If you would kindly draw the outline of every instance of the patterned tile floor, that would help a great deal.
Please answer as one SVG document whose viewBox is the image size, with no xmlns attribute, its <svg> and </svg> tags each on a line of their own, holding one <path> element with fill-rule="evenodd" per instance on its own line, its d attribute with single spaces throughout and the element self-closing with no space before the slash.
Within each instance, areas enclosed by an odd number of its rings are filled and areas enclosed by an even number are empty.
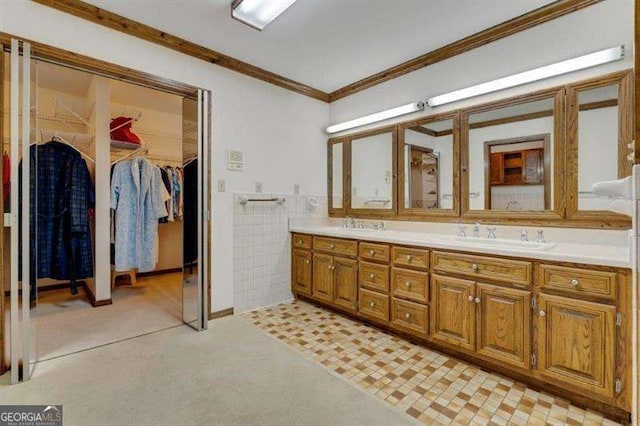
<svg viewBox="0 0 640 426">
<path fill-rule="evenodd" d="M 300 301 L 296 301 L 246 313 L 240 315 L 269 334 L 300 351 L 305 355 L 425 424 L 473 424 L 522 425 L 527 424 L 612 425 L 617 424 L 592 411 L 578 408 L 563 399 L 529 389 L 526 385 L 496 374 L 488 373 L 474 366 L 420 346 L 337 314 Z"/>
</svg>

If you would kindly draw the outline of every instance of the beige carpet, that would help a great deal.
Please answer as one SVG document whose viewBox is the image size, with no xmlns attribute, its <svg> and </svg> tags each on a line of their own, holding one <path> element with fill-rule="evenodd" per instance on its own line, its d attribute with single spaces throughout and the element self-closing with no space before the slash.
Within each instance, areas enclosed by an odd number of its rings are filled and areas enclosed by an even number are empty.
<svg viewBox="0 0 640 426">
<path fill-rule="evenodd" d="M 0 385 L 0 404 L 63 404 L 64 425 L 368 425 L 397 425 L 414 424 L 411 418 L 369 395 L 282 344 L 241 318 L 229 317 L 209 322 L 209 331 L 199 333 L 183 326 L 87 351 L 39 363 L 30 382 L 14 386 Z M 1 380 L 7 382 L 6 374 Z"/>
<path fill-rule="evenodd" d="M 41 291 L 38 295 L 37 318 L 37 360 L 45 360 L 164 329 L 181 325 L 182 294 L 181 272 L 139 278 L 136 286 L 120 286 L 115 288 L 112 294 L 113 304 L 93 308 L 82 289 L 77 295 L 71 295 L 68 289 Z"/>
</svg>

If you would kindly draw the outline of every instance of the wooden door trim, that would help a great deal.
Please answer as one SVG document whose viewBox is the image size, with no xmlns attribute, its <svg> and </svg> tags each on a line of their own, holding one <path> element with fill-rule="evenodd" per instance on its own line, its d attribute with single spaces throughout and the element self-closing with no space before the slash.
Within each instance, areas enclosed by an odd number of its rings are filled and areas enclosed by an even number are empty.
<svg viewBox="0 0 640 426">
<path fill-rule="evenodd" d="M 617 222 L 631 225 L 631 219 L 624 215 L 612 212 L 595 210 L 579 210 L 579 175 L 578 152 L 579 148 L 578 133 L 579 111 L 586 110 L 580 107 L 578 98 L 579 92 L 611 85 L 618 84 L 618 178 L 631 175 L 631 164 L 627 159 L 627 155 L 632 151 L 627 147 L 633 140 L 633 105 L 632 101 L 633 81 L 633 70 L 620 71 L 567 85 L 566 126 L 567 140 L 566 179 L 566 198 L 567 202 L 566 211 L 567 220 L 588 220 L 596 217 L 606 222 Z"/>
<path fill-rule="evenodd" d="M 327 190 L 328 198 L 328 211 L 330 216 L 345 216 L 347 206 L 346 201 L 346 184 L 347 167 L 350 166 L 350 155 L 346 152 L 351 150 L 347 148 L 349 138 L 343 137 L 329 139 L 327 145 L 327 178 L 328 186 Z M 337 144 L 342 143 L 343 150 L 342 157 L 342 208 L 333 208 L 333 145 Z"/>
<path fill-rule="evenodd" d="M 178 52 L 277 86 L 324 102 L 329 102 L 329 94 L 302 83 L 293 80 L 256 66 L 165 32 L 152 27 L 81 1 L 75 0 L 32 0 L 37 3 L 94 23 Z"/>
<path fill-rule="evenodd" d="M 396 156 L 397 160 L 397 210 L 399 215 L 422 219 L 442 217 L 455 217 L 459 216 L 460 208 L 460 122 L 461 111 L 454 111 L 452 112 L 442 113 L 399 124 L 397 131 L 397 152 Z M 405 208 L 405 194 L 404 192 L 405 180 L 404 176 L 406 167 L 404 159 L 405 131 L 414 127 L 445 120 L 452 120 L 452 130 L 453 136 L 452 145 L 453 177 L 452 194 L 453 202 L 452 209 L 435 209 L 429 210 L 410 208 Z M 435 136 L 443 136 L 451 133 L 443 132 L 435 132 Z"/>
<path fill-rule="evenodd" d="M 550 135 L 547 133 L 534 135 L 487 141 L 484 142 L 484 165 L 485 187 L 485 210 L 491 210 L 491 192 L 490 169 L 490 161 L 491 147 L 497 145 L 506 145 L 538 141 L 543 140 L 543 167 L 544 205 L 545 211 L 550 209 L 550 183 L 551 164 L 550 143 Z"/>
<path fill-rule="evenodd" d="M 5 334 L 5 327 L 4 323 L 5 319 L 4 306 L 5 299 L 4 258 L 5 254 L 4 239 L 4 184 L 0 188 L 0 228 L 2 231 L 0 238 L 0 375 L 6 371 L 5 366 L 5 345 L 7 338 Z M 5 47 L 4 43 L 0 40 L 0 136 L 4 139 L 4 134 L 5 116 L 4 111 L 5 105 L 4 92 L 3 84 L 4 86 Z M 3 176 L 4 161 L 0 161 L 0 176 Z M 2 154 L 4 156 L 4 148 Z"/>
<path fill-rule="evenodd" d="M 405 62 L 372 75 L 334 91 L 329 94 L 329 102 L 333 102 L 393 79 L 464 53 L 531 28 L 590 6 L 599 2 L 601 0 L 559 0 L 474 34 L 429 52 Z"/>
</svg>

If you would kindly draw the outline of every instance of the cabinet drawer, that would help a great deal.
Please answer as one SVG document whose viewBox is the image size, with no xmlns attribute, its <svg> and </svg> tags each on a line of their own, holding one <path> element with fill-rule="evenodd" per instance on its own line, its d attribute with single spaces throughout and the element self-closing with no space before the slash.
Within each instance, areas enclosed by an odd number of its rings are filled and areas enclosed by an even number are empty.
<svg viewBox="0 0 640 426">
<path fill-rule="evenodd" d="M 360 243 L 359 248 L 359 254 L 360 258 L 368 260 L 378 261 L 388 263 L 390 258 L 390 248 L 388 245 L 368 243 Z"/>
<path fill-rule="evenodd" d="M 530 286 L 532 271 L 532 266 L 530 262 L 494 258 L 434 251 L 432 257 L 432 262 L 434 270 L 441 272 L 445 272 L 462 274 L 476 278 L 482 278 L 501 282 L 510 283 L 519 286 L 526 287 Z"/>
<path fill-rule="evenodd" d="M 617 288 L 616 272 L 598 271 L 550 265 L 543 265 L 540 265 L 541 278 L 544 288 L 549 289 L 561 290 L 567 292 L 578 295 L 587 295 L 604 297 L 615 301 Z"/>
<path fill-rule="evenodd" d="M 293 234 L 292 237 L 293 247 L 295 248 L 306 249 L 311 249 L 312 245 L 312 236 L 310 235 L 298 234 Z"/>
<path fill-rule="evenodd" d="M 328 252 L 333 254 L 349 256 L 357 256 L 357 252 L 358 242 L 356 241 L 322 237 L 315 237 L 313 240 L 313 248 L 316 250 Z"/>
<path fill-rule="evenodd" d="M 361 288 L 359 292 L 359 311 L 363 316 L 385 322 L 388 322 L 389 318 L 389 296 L 372 291 L 366 290 Z"/>
<path fill-rule="evenodd" d="M 388 293 L 389 289 L 389 266 L 361 261 L 359 271 L 359 282 L 360 286 L 373 290 Z"/>
<path fill-rule="evenodd" d="M 422 303 L 427 303 L 429 291 L 428 286 L 429 281 L 427 272 L 415 271 L 393 267 L 391 273 L 391 291 L 393 296 Z"/>
<path fill-rule="evenodd" d="M 393 327 L 408 331 L 414 334 L 426 337 L 428 330 L 428 307 L 416 303 L 393 298 L 392 297 L 391 314 L 391 323 Z"/>
<path fill-rule="evenodd" d="M 428 250 L 415 249 L 411 248 L 399 247 L 394 246 L 392 249 L 392 259 L 394 265 L 412 268 L 425 269 L 429 268 L 429 261 Z"/>
</svg>

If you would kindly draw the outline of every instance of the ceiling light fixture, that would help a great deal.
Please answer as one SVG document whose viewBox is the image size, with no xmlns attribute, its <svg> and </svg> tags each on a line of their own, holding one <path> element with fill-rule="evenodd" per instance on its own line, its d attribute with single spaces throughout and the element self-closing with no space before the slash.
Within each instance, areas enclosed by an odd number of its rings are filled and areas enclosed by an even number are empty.
<svg viewBox="0 0 640 426">
<path fill-rule="evenodd" d="M 329 126 L 326 128 L 326 132 L 331 134 L 361 126 L 400 116 L 424 110 L 425 106 L 424 102 L 415 102 L 410 104 L 405 105 L 372 114 L 345 122 Z"/>
<path fill-rule="evenodd" d="M 575 71 L 584 69 L 619 60 L 624 58 L 624 45 L 622 45 L 589 54 L 531 70 L 477 85 L 429 98 L 426 103 L 431 107 L 434 107 L 445 104 L 505 89 L 548 78 Z"/>
<path fill-rule="evenodd" d="M 231 6 L 231 14 L 233 18 L 259 30 L 263 29 L 293 4 L 297 0 L 234 0 Z"/>
</svg>

